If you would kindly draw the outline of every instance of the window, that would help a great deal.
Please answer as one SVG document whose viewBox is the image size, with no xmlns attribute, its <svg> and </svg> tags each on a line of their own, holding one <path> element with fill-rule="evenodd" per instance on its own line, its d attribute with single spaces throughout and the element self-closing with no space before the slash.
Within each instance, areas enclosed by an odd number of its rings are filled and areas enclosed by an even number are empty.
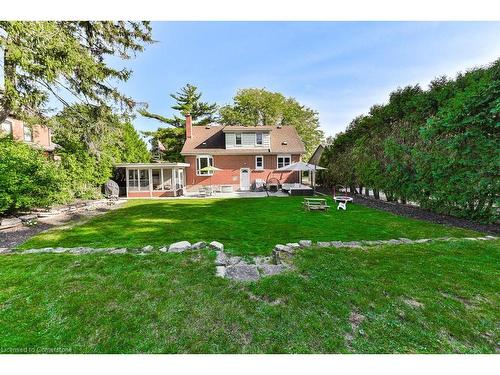
<svg viewBox="0 0 500 375">
<path fill-rule="evenodd" d="M 141 191 L 149 191 L 149 171 L 146 169 L 142 169 L 140 170 L 139 171 L 139 176 L 140 180 L 139 182 Z"/>
<path fill-rule="evenodd" d="M 131 191 L 137 191 L 139 190 L 138 175 L 138 170 L 131 169 L 130 171 L 129 169 L 128 186 L 128 190 Z"/>
<path fill-rule="evenodd" d="M 236 145 L 241 145 L 242 143 L 242 134 L 240 133 L 236 133 Z"/>
<path fill-rule="evenodd" d="M 11 135 L 12 133 L 12 123 L 10 121 L 6 121 L 2 123 L 1 126 L 0 130 L 4 133 L 8 134 L 6 135 Z"/>
<path fill-rule="evenodd" d="M 204 171 L 200 170 L 208 166 L 213 166 L 213 160 L 212 156 L 197 156 L 197 166 L 196 171 L 197 175 L 202 176 L 209 176 L 213 175 L 213 171 Z"/>
<path fill-rule="evenodd" d="M 258 145 L 262 145 L 263 143 L 263 134 L 261 133 L 256 133 L 256 144 Z"/>
<path fill-rule="evenodd" d="M 255 169 L 260 170 L 264 169 L 264 160 L 263 156 L 256 156 L 255 163 Z"/>
<path fill-rule="evenodd" d="M 162 170 L 163 174 L 163 189 L 161 190 L 172 190 L 172 170 L 170 169 L 164 169 Z"/>
<path fill-rule="evenodd" d="M 145 169 L 137 170 L 139 169 L 129 169 L 128 188 L 129 191 L 149 191 L 149 170 Z"/>
<path fill-rule="evenodd" d="M 31 128 L 27 127 L 28 126 L 23 126 L 24 130 L 24 140 L 28 142 L 32 142 L 33 141 L 32 132 Z"/>
<path fill-rule="evenodd" d="M 152 184 L 153 190 L 162 190 L 162 181 L 161 170 L 159 169 L 153 169 L 152 172 Z"/>
<path fill-rule="evenodd" d="M 280 168 L 287 166 L 291 164 L 291 156 L 287 155 L 278 155 L 277 160 L 277 167 Z"/>
</svg>

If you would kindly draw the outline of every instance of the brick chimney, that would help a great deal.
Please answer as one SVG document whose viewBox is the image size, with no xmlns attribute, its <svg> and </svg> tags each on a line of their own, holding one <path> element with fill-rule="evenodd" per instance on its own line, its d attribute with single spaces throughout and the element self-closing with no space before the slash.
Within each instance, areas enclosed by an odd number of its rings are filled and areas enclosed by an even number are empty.
<svg viewBox="0 0 500 375">
<path fill-rule="evenodd" d="M 190 113 L 186 114 L 186 137 L 187 139 L 192 137 L 192 118 L 190 114 L 188 114 Z"/>
</svg>

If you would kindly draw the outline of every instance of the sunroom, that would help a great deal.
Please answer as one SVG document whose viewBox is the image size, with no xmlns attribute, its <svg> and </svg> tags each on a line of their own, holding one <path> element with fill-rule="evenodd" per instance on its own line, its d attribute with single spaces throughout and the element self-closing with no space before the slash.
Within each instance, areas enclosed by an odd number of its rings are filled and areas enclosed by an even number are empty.
<svg viewBox="0 0 500 375">
<path fill-rule="evenodd" d="M 170 197 L 174 197 L 184 195 L 185 191 L 185 168 L 189 167 L 190 163 L 178 163 L 158 162 L 156 163 L 128 163 L 118 164 L 114 167 L 124 170 L 122 185 L 124 185 L 127 198 L 133 198 Z"/>
</svg>

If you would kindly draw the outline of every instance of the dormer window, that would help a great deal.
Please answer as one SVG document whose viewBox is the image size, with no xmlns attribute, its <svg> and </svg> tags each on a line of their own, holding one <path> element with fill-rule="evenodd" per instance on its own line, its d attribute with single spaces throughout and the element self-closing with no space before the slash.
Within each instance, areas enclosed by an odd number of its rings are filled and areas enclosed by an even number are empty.
<svg viewBox="0 0 500 375">
<path fill-rule="evenodd" d="M 263 143 L 263 134 L 261 133 L 256 133 L 256 145 L 262 145 Z"/>
<path fill-rule="evenodd" d="M 236 133 L 236 143 L 234 144 L 239 145 L 243 144 L 242 143 L 242 134 L 240 133 Z"/>
</svg>

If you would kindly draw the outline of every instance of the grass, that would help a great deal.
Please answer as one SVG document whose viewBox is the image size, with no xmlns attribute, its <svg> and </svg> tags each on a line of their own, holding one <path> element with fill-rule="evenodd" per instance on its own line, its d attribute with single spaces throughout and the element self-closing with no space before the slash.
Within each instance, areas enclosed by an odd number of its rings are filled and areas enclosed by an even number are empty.
<svg viewBox="0 0 500 375">
<path fill-rule="evenodd" d="M 146 200 L 129 201 L 124 207 L 69 229 L 56 229 L 39 234 L 20 246 L 21 249 L 59 246 L 64 247 L 86 246 L 93 247 L 142 247 L 146 245 L 163 246 L 177 241 L 186 240 L 191 242 L 216 240 L 222 242 L 229 251 L 236 254 L 269 254 L 275 244 L 310 239 L 315 241 L 387 239 L 404 237 L 412 239 L 450 236 L 459 237 L 479 235 L 475 232 L 406 218 L 354 204 L 350 205 L 347 211 L 336 211 L 334 202 L 329 201 L 333 209 L 328 212 L 306 212 L 301 208 L 302 197 L 271 198 L 235 199 Z"/>
<path fill-rule="evenodd" d="M 178 254 L 124 255 L 93 254 L 77 256 L 66 254 L 44 254 L 0 256 L 0 352 L 145 353 L 469 353 L 495 353 L 500 338 L 498 322 L 500 279 L 500 254 L 498 241 L 458 241 L 358 249 L 311 249 L 300 252 L 295 261 L 296 271 L 263 279 L 256 283 L 238 284 L 214 276 L 214 253 L 204 251 Z M 155 231 L 149 232 L 151 237 L 137 237 L 135 241 L 163 239 L 156 231 L 168 227 L 163 219 L 152 220 L 160 215 L 152 207 L 159 207 L 162 214 L 171 213 L 170 204 L 135 202 L 122 210 L 108 214 L 119 225 L 122 214 L 140 209 L 150 213 L 145 220 L 150 220 Z M 343 217 L 344 225 L 354 225 L 351 237 L 366 236 L 382 237 L 380 231 L 356 229 L 353 212 L 373 220 L 386 217 L 354 205 Z M 441 229 L 424 225 L 410 232 L 407 220 L 399 220 L 384 235 L 388 236 L 439 233 Z M 61 238 L 66 245 L 79 238 L 90 238 L 83 229 L 98 227 L 101 219 L 72 230 L 73 235 Z M 327 223 L 343 213 L 333 212 L 327 216 L 316 212 L 314 221 Z M 115 243 L 128 237 L 117 231 L 108 241 Z M 340 230 L 338 236 L 350 237 L 349 230 Z M 190 221 L 206 220 L 206 216 L 196 219 L 193 212 Z M 140 219 L 132 215 L 127 223 L 136 222 Z M 259 200 L 246 202 L 254 208 Z M 300 213 L 294 213 L 291 220 L 296 221 Z"/>
</svg>

